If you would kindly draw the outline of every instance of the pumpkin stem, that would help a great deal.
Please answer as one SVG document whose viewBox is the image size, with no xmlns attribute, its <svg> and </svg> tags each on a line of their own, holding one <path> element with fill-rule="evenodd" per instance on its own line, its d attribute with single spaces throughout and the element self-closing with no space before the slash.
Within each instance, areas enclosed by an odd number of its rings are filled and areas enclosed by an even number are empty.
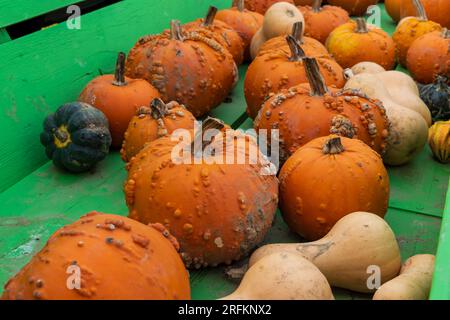
<svg viewBox="0 0 450 320">
<path fill-rule="evenodd" d="M 359 16 L 356 20 L 357 26 L 355 30 L 356 33 L 368 33 L 369 30 L 368 30 L 366 22 L 364 18 L 360 17 Z"/>
<path fill-rule="evenodd" d="M 170 35 L 171 39 L 176 40 L 183 41 L 184 39 L 182 35 L 182 28 L 179 20 L 171 20 L 170 27 Z"/>
<path fill-rule="evenodd" d="M 245 8 L 245 1 L 243 0 L 238 0 L 237 3 L 237 7 L 238 11 L 243 12 Z"/>
<path fill-rule="evenodd" d="M 166 105 L 161 99 L 157 98 L 153 99 L 150 106 L 151 110 L 151 114 L 154 119 L 160 119 L 162 118 L 169 113 Z"/>
<path fill-rule="evenodd" d="M 208 117 L 203 121 L 201 130 L 196 132 L 194 139 L 194 140 L 191 144 L 191 152 L 193 156 L 197 150 L 195 150 L 195 143 L 197 142 L 201 142 L 202 147 L 201 151 L 204 151 L 205 148 L 213 142 L 213 138 L 209 141 L 204 141 L 203 137 L 205 133 L 208 130 L 213 129 L 222 130 L 225 126 L 224 122 L 216 118 L 210 117 Z"/>
<path fill-rule="evenodd" d="M 213 23 L 218 10 L 216 7 L 212 6 L 210 6 L 208 10 L 207 14 L 202 24 L 203 26 L 208 27 L 212 25 Z"/>
<path fill-rule="evenodd" d="M 286 38 L 288 44 L 291 52 L 291 56 L 289 59 L 289 61 L 299 61 L 305 58 L 306 57 L 305 53 L 298 42 L 293 36 L 289 35 Z"/>
<path fill-rule="evenodd" d="M 312 4 L 312 10 L 315 14 L 316 13 L 320 12 L 321 8 L 320 8 L 322 4 L 322 0 L 314 0 Z"/>
<path fill-rule="evenodd" d="M 442 33 L 443 38 L 446 39 L 450 39 L 450 30 L 446 28 L 443 28 Z"/>
<path fill-rule="evenodd" d="M 417 17 L 422 21 L 426 21 L 428 20 L 427 17 L 426 12 L 420 0 L 412 0 L 412 1 L 417 13 Z"/>
<path fill-rule="evenodd" d="M 329 91 L 326 85 L 323 77 L 320 72 L 319 66 L 315 58 L 304 58 L 304 62 L 306 74 L 311 88 L 310 94 L 313 96 L 322 96 Z"/>
<path fill-rule="evenodd" d="M 303 44 L 303 23 L 300 21 L 293 23 L 292 32 L 292 34 L 293 38 L 299 42 L 301 44 Z"/>
<path fill-rule="evenodd" d="M 345 151 L 345 149 L 343 145 L 340 137 L 335 137 L 326 141 L 325 145 L 324 145 L 322 150 L 324 154 L 334 155 L 335 154 L 339 154 Z"/>
<path fill-rule="evenodd" d="M 113 85 L 119 86 L 123 86 L 127 84 L 125 80 L 124 67 L 125 69 L 125 62 L 126 56 L 124 52 L 118 52 L 118 57 L 116 61 L 115 73 L 114 78 Z"/>
</svg>

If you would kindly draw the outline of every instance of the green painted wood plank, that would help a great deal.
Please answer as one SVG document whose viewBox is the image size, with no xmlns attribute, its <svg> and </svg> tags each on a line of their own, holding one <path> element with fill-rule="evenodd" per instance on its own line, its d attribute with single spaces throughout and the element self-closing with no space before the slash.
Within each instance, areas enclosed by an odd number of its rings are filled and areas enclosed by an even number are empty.
<svg viewBox="0 0 450 320">
<path fill-rule="evenodd" d="M 99 69 L 108 72 L 112 71 L 118 50 L 128 51 L 140 36 L 152 33 L 157 33 L 167 28 L 171 18 L 180 18 L 184 23 L 203 15 L 210 3 L 208 0 L 195 0 L 183 1 L 173 0 L 165 1 L 125 0 L 88 14 L 82 17 L 80 30 L 68 30 L 65 23 L 29 35 L 0 45 L 0 81 L 4 84 L 0 89 L 0 125 L 2 132 L 0 139 L 0 192 L 4 190 L 43 164 L 46 160 L 39 142 L 41 124 L 46 115 L 67 101 L 75 100 L 86 83 L 98 74 Z M 224 2 L 218 5 L 225 7 L 229 4 Z"/>
<path fill-rule="evenodd" d="M 70 5 L 81 1 L 79 0 L 38 0 L 40 1 L 32 0 L 0 0 L 0 28 L 15 24 L 16 23 L 30 19 L 35 17 Z"/>
<path fill-rule="evenodd" d="M 6 29 L 4 28 L 0 28 L 0 44 L 10 41 L 11 39 Z"/>
</svg>

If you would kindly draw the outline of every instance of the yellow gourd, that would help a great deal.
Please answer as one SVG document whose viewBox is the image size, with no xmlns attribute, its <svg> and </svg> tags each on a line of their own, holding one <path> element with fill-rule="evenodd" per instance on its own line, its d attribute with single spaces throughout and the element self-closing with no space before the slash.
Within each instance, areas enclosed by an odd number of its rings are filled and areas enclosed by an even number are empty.
<svg viewBox="0 0 450 320">
<path fill-rule="evenodd" d="M 284 252 L 295 253 L 311 261 L 325 276 L 331 285 L 359 292 L 371 292 L 367 284 L 369 267 L 375 265 L 380 267 L 381 275 L 381 284 L 397 276 L 401 266 L 400 251 L 395 236 L 387 223 L 375 214 L 363 212 L 357 212 L 350 214 L 339 220 L 326 236 L 317 241 L 308 243 L 280 244 L 270 244 L 262 247 L 255 251 L 250 258 L 249 265 L 252 268 L 265 257 L 276 252 Z"/>
<path fill-rule="evenodd" d="M 429 133 L 429 139 L 428 141 L 433 154 L 438 161 L 442 163 L 450 163 L 450 120 L 446 121 L 438 121 L 430 128 Z"/>
<path fill-rule="evenodd" d="M 435 256 L 428 254 L 420 254 L 409 258 L 402 267 L 399 276 L 383 284 L 375 293 L 373 299 L 376 300 L 427 300 L 430 292 L 434 268 Z"/>
<path fill-rule="evenodd" d="M 299 255 L 295 253 L 283 252 L 276 252 L 263 257 L 251 267 L 250 267 L 244 276 L 239 286 L 235 292 L 221 299 L 222 300 L 334 300 L 330 286 L 325 277 L 314 264 Z"/>
</svg>

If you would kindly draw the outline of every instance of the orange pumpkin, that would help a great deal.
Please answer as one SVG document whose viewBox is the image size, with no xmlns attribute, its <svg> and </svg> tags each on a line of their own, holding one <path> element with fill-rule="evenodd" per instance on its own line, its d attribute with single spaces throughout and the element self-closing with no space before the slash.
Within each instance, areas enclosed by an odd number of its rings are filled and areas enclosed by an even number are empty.
<svg viewBox="0 0 450 320">
<path fill-rule="evenodd" d="M 230 52 L 236 64 L 238 65 L 242 64 L 244 57 L 244 44 L 242 39 L 235 29 L 224 22 L 216 19 L 217 9 L 216 7 L 210 6 L 206 16 L 204 19 L 198 19 L 193 22 L 187 23 L 184 27 L 186 31 L 192 31 L 197 32 L 205 37 L 210 38 L 216 41 Z"/>
<path fill-rule="evenodd" d="M 189 276 L 178 253 L 179 244 L 161 224 L 148 226 L 122 216 L 92 212 L 71 224 L 63 227 L 52 235 L 43 249 L 6 284 L 2 299 L 35 300 L 109 300 L 143 300 L 190 299 L 190 291 Z M 80 280 L 76 279 L 79 274 Z"/>
<path fill-rule="evenodd" d="M 127 162 L 139 152 L 147 143 L 170 134 L 177 129 L 193 129 L 195 120 L 194 116 L 184 107 L 173 101 L 167 104 L 159 99 L 154 99 L 149 107 L 141 107 L 137 112 L 130 122 L 127 130 L 121 152 L 122 159 Z"/>
<path fill-rule="evenodd" d="M 199 117 L 205 114 L 225 100 L 237 81 L 238 75 L 237 67 L 230 53 L 217 42 L 196 32 L 183 33 L 179 21 L 171 21 L 171 32 L 153 36 L 146 36 L 140 39 L 131 50 L 126 63 L 126 75 L 135 78 L 144 78 L 154 85 L 161 94 L 161 98 L 165 101 L 176 101 L 186 106 L 194 116 Z"/>
<path fill-rule="evenodd" d="M 120 52 L 117 60 L 115 74 L 98 76 L 88 83 L 79 96 L 78 100 L 90 104 L 103 112 L 107 118 L 109 123 L 112 140 L 112 148 L 120 148 L 124 138 L 124 134 L 132 117 L 140 106 L 148 105 L 152 99 L 160 96 L 159 92 L 151 85 L 147 81 L 140 79 L 131 79 L 124 76 L 125 53 Z"/>
<path fill-rule="evenodd" d="M 302 84 L 280 92 L 265 102 L 254 124 L 256 131 L 263 129 L 268 130 L 268 136 L 271 137 L 273 128 L 279 130 L 280 141 L 280 158 L 282 163 L 299 148 L 315 138 L 332 134 L 338 134 L 346 137 L 360 139 L 380 154 L 384 152 L 388 135 L 389 123 L 384 109 L 380 103 L 364 96 L 357 91 L 330 89 L 326 86 L 315 59 L 304 58 L 305 68 L 309 84 Z"/>
<path fill-rule="evenodd" d="M 420 0 L 412 0 L 417 8 L 417 16 L 413 17 L 407 17 L 401 20 L 393 34 L 393 39 L 396 44 L 397 56 L 400 63 L 404 66 L 406 66 L 406 59 L 407 53 L 410 47 L 414 40 L 427 33 L 435 31 L 439 31 L 442 29 L 440 25 L 432 21 L 428 20 L 425 12 Z"/>
<path fill-rule="evenodd" d="M 400 19 L 401 4 L 402 0 L 385 0 L 385 8 L 389 16 L 396 22 L 398 22 Z"/>
<path fill-rule="evenodd" d="M 243 40 L 244 50 L 244 61 L 251 61 L 250 51 L 250 47 L 251 41 L 256 32 L 261 28 L 263 24 L 264 16 L 256 12 L 250 11 L 244 8 L 244 0 L 237 0 L 237 6 L 232 8 L 219 11 L 216 16 L 216 19 L 224 22 L 235 30 Z"/>
<path fill-rule="evenodd" d="M 300 6 L 299 8 L 304 17 L 306 26 L 305 31 L 305 35 L 313 38 L 323 43 L 325 43 L 329 35 L 334 29 L 350 20 L 349 15 L 345 10 L 340 7 L 327 5 L 321 7 L 322 3 L 322 0 L 314 0 L 312 6 Z"/>
<path fill-rule="evenodd" d="M 294 4 L 294 0 L 245 0 L 245 8 L 251 11 L 257 12 L 263 15 L 264 15 L 267 10 L 275 3 L 280 2 L 287 2 L 293 4 Z M 239 0 L 233 0 L 233 6 L 237 6 L 237 4 Z"/>
<path fill-rule="evenodd" d="M 374 62 L 382 66 L 387 70 L 392 70 L 395 66 L 395 44 L 390 36 L 383 30 L 372 25 L 367 25 L 364 18 L 357 18 L 356 22 L 352 21 L 336 28 L 329 36 L 326 43 L 326 47 L 340 65 L 344 68 L 350 68 L 357 63 L 365 61 Z"/>
<path fill-rule="evenodd" d="M 300 6 L 307 6 L 307 5 L 311 6 L 313 4 L 314 0 L 294 0 L 295 5 Z"/>
<path fill-rule="evenodd" d="M 261 174 L 264 167 L 262 163 L 250 164 L 250 154 L 262 156 L 254 138 L 237 131 L 227 130 L 227 133 L 218 131 L 212 135 L 212 142 L 201 141 L 202 135 L 208 133 L 209 129 L 219 129 L 223 126 L 216 120 L 209 118 L 203 125 L 203 130 L 196 131 L 194 145 L 192 149 L 189 134 L 182 146 L 176 141 L 172 141 L 168 136 L 149 143 L 130 163 L 128 177 L 125 186 L 126 201 L 130 211 L 130 217 L 144 223 L 155 222 L 163 223 L 177 238 L 180 243 L 181 253 L 187 267 L 199 268 L 224 263 L 228 264 L 245 256 L 260 243 L 271 226 L 276 211 L 278 199 L 278 182 L 275 176 Z M 174 161 L 178 158 L 171 155 L 176 145 L 180 148 L 190 147 L 181 158 L 188 161 Z M 240 164 L 235 159 L 242 159 L 244 163 Z M 225 158 L 233 160 L 226 163 Z M 230 139 L 235 142 L 229 144 Z M 195 147 L 196 142 L 200 148 Z"/>
<path fill-rule="evenodd" d="M 450 29 L 450 1 L 446 0 L 421 0 L 423 6 L 426 12 L 428 19 L 435 22 L 440 24 L 443 27 Z M 401 4 L 400 17 L 403 18 L 410 16 L 414 16 L 416 13 L 416 9 L 412 0 L 402 0 Z"/>
<path fill-rule="evenodd" d="M 247 112 L 250 117 L 255 118 L 262 105 L 267 99 L 283 89 L 286 89 L 301 83 L 307 82 L 307 78 L 303 61 L 306 56 L 301 47 L 292 36 L 288 36 L 287 40 L 289 44 L 291 52 L 288 54 L 282 51 L 266 51 L 266 53 L 261 53 L 250 65 L 247 71 L 244 83 L 244 91 L 247 104 Z M 340 88 L 344 87 L 345 81 L 343 73 L 343 69 L 333 60 L 328 56 L 316 56 L 322 73 L 324 76 L 326 84 Z"/>
<path fill-rule="evenodd" d="M 340 219 L 348 214 L 359 211 L 370 212 L 384 217 L 387 211 L 389 196 L 389 178 L 380 155 L 359 140 L 332 135 L 317 138 L 296 151 L 283 166 L 279 175 L 280 183 L 280 206 L 284 220 L 292 230 L 308 240 L 312 241 L 322 238 Z"/>
<path fill-rule="evenodd" d="M 324 45 L 317 40 L 310 37 L 303 36 L 303 22 L 296 22 L 293 26 L 291 35 L 296 39 L 307 56 L 329 56 L 328 52 Z M 260 49 L 260 53 L 265 53 L 266 51 L 277 50 L 281 50 L 287 53 L 285 54 L 290 54 L 290 48 L 285 35 L 273 38 L 267 41 L 262 45 Z"/>
<path fill-rule="evenodd" d="M 352 16 L 362 16 L 366 13 L 367 9 L 369 6 L 377 4 L 379 0 L 328 0 L 329 5 L 338 6 L 343 8 Z"/>
<path fill-rule="evenodd" d="M 437 31 L 425 34 L 414 41 L 407 53 L 407 66 L 413 77 L 417 81 L 425 84 L 432 83 L 437 75 L 441 75 L 450 78 L 450 32 L 448 29 L 444 28 L 441 32 Z"/>
</svg>

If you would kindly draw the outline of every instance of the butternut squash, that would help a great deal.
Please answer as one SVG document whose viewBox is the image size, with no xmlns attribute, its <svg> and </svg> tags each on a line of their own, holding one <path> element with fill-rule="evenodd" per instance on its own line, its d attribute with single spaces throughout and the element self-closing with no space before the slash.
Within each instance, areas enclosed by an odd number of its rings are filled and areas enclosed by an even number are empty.
<svg viewBox="0 0 450 320">
<path fill-rule="evenodd" d="M 270 7 L 266 12 L 264 18 L 263 27 L 264 35 L 267 40 L 278 36 L 285 35 L 289 34 L 292 30 L 293 24 L 300 21 L 305 25 L 305 23 L 303 15 L 300 11 L 295 5 L 285 2 L 277 2 Z"/>
<path fill-rule="evenodd" d="M 312 262 L 325 276 L 331 285 L 359 292 L 371 292 L 367 284 L 369 267 L 374 265 L 379 267 L 381 272 L 381 284 L 397 276 L 401 266 L 400 251 L 394 233 L 386 222 L 375 214 L 364 212 L 356 212 L 348 215 L 339 220 L 326 236 L 315 242 L 291 244 L 272 244 L 264 246 L 255 251 L 250 258 L 249 265 L 252 268 L 265 257 L 276 252 L 283 252 L 296 253 Z"/>
<path fill-rule="evenodd" d="M 405 164 L 413 159 L 417 154 L 421 152 L 427 141 L 428 133 L 428 124 L 422 115 L 417 112 L 397 103 L 388 91 L 380 79 L 377 74 L 362 73 L 351 77 L 347 82 L 344 88 L 361 91 L 370 98 L 379 100 L 379 103 L 383 105 L 391 125 L 385 153 L 383 155 L 384 162 L 389 165 L 396 166 Z"/>
<path fill-rule="evenodd" d="M 375 293 L 373 299 L 376 300 L 426 300 L 428 299 L 431 287 L 434 268 L 435 256 L 430 254 L 419 254 L 408 259 L 402 267 L 399 276 L 383 284 Z"/>
<path fill-rule="evenodd" d="M 301 256 L 295 253 L 285 252 L 275 252 L 261 258 L 248 269 L 236 291 L 220 300 L 334 300 L 331 288 L 326 278 L 315 265 Z"/>
<path fill-rule="evenodd" d="M 373 74 L 382 72 L 386 71 L 383 67 L 376 63 L 368 61 L 366 61 L 355 64 L 351 69 L 354 75 L 362 73 L 371 73 Z"/>
</svg>

